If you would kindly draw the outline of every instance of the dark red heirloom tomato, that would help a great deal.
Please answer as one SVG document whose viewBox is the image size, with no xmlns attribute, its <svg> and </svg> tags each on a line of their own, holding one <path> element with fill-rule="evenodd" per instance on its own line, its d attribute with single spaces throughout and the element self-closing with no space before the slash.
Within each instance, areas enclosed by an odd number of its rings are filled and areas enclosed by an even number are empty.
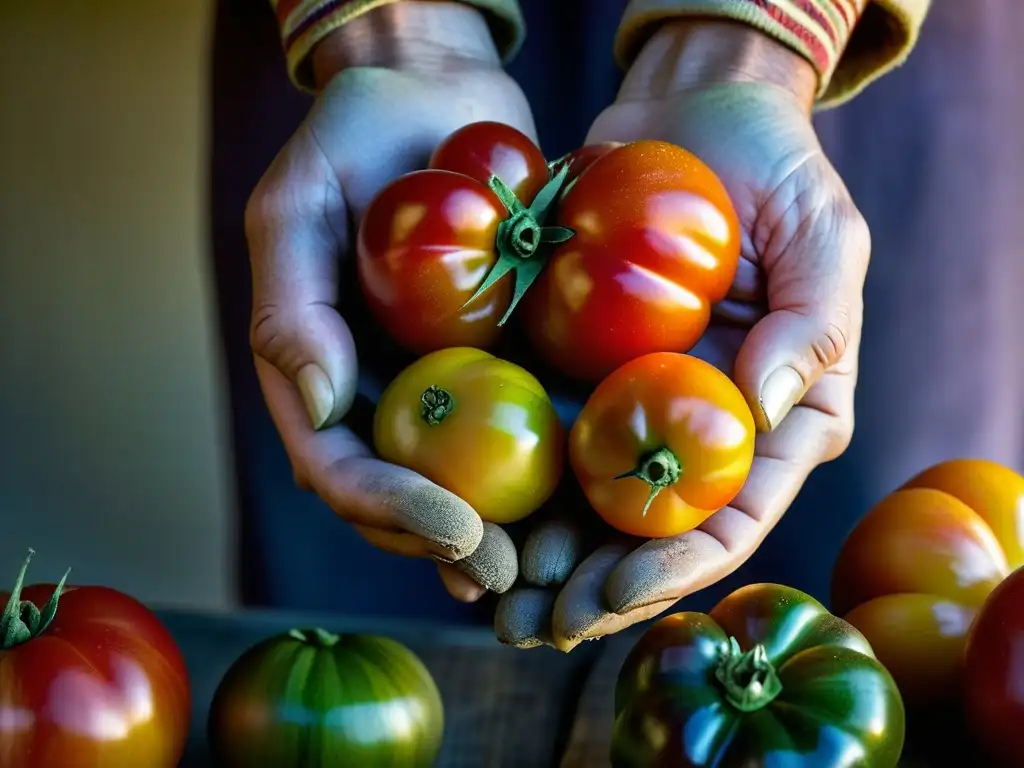
<svg viewBox="0 0 1024 768">
<path fill-rule="evenodd" d="M 973 733 L 987 753 L 985 765 L 1018 766 L 1024 762 L 1024 567 L 1015 571 L 996 587 L 983 604 L 968 634 L 965 659 L 965 699 L 966 713 Z"/>
<path fill-rule="evenodd" d="M 106 587 L 37 584 L 22 588 L 31 550 L 11 593 L 0 593 L 6 605 L 0 626 L 0 767 L 30 768 L 176 768 L 183 754 L 190 718 L 190 693 L 186 668 L 176 644 L 158 619 L 136 599 Z"/>
<path fill-rule="evenodd" d="M 576 233 L 556 250 L 524 301 L 523 321 L 535 348 L 557 369 L 575 378 L 596 381 L 621 365 L 644 354 L 664 351 L 685 352 L 695 345 L 708 325 L 712 305 L 725 298 L 736 272 L 740 250 L 740 233 L 737 215 L 722 182 L 702 161 L 684 149 L 661 141 L 637 141 L 598 155 L 569 187 L 560 205 L 556 224 Z"/>
<path fill-rule="evenodd" d="M 562 180 L 557 182 L 549 195 L 538 195 L 551 178 L 544 156 L 528 137 L 510 126 L 493 122 L 478 122 L 467 125 L 449 136 L 436 150 L 427 169 L 402 176 L 383 189 L 371 203 L 361 221 L 357 241 L 357 271 L 365 298 L 380 325 L 402 346 L 418 354 L 461 345 L 485 349 L 497 341 L 502 320 L 513 301 L 514 281 L 508 273 L 516 259 L 528 259 L 542 243 L 541 224 Z M 495 273 L 500 255 L 505 254 L 510 268 Z M 536 202 L 537 209 L 526 208 Z"/>
</svg>

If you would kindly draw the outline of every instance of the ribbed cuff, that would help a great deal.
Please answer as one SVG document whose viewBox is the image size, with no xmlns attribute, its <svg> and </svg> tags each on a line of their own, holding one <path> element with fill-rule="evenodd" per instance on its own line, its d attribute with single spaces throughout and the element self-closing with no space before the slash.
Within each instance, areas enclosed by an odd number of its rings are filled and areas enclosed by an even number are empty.
<svg viewBox="0 0 1024 768">
<path fill-rule="evenodd" d="M 842 0 L 630 0 L 615 40 L 615 56 L 626 67 L 661 23 L 672 19 L 699 17 L 727 18 L 755 27 L 797 52 L 812 64 L 818 76 L 818 107 L 831 106 L 852 97 L 870 82 L 904 61 L 912 48 L 929 5 L 929 0 Z"/>
<path fill-rule="evenodd" d="M 916 44 L 921 27 L 930 7 L 931 0 L 873 0 L 866 8 L 850 39 L 824 94 L 819 103 L 820 107 L 834 106 L 853 98 L 871 83 L 905 62 Z"/>
<path fill-rule="evenodd" d="M 310 55 L 317 43 L 330 33 L 353 19 L 374 9 L 399 0 L 270 0 L 277 18 L 289 74 L 294 84 L 302 90 L 313 92 L 314 86 Z M 459 0 L 485 12 L 496 44 L 505 62 L 511 59 L 521 46 L 525 33 L 525 24 L 517 0 Z"/>
</svg>

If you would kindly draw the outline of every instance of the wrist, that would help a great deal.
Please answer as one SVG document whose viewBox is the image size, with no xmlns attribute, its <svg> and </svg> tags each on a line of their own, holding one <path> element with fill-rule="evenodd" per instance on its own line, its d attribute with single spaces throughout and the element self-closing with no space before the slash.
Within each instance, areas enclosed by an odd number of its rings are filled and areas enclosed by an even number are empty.
<svg viewBox="0 0 1024 768">
<path fill-rule="evenodd" d="M 349 21 L 333 31 L 317 44 L 311 56 L 314 79 L 318 91 L 340 71 L 354 67 L 377 67 L 426 71 L 446 72 L 469 66 L 501 66 L 501 61 L 486 20 L 480 11 L 463 3 L 403 0 L 385 4 Z"/>
<path fill-rule="evenodd" d="M 618 98 L 625 100 L 664 99 L 692 89 L 728 83 L 758 83 L 790 92 L 809 116 L 818 88 L 817 75 L 811 63 L 794 51 L 755 28 L 733 21 L 702 19 L 698 20 L 679 20 L 666 23 L 643 46 L 626 75 Z"/>
</svg>

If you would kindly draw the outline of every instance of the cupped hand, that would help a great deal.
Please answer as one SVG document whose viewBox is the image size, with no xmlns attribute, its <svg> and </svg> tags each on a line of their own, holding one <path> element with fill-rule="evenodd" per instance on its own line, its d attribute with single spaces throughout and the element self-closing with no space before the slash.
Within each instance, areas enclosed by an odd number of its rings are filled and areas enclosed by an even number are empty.
<svg viewBox="0 0 1024 768">
<path fill-rule="evenodd" d="M 567 651 L 583 640 L 610 634 L 662 612 L 681 598 L 720 580 L 741 566 L 772 530 L 816 466 L 839 456 L 851 440 L 864 281 L 871 247 L 867 226 L 818 141 L 809 117 L 816 81 L 808 64 L 757 32 L 734 25 L 678 24 L 661 29 L 644 48 L 628 75 L 617 100 L 595 121 L 587 143 L 660 139 L 685 147 L 706 162 L 723 180 L 737 209 L 743 234 L 741 263 L 729 298 L 717 307 L 712 324 L 693 352 L 731 375 L 751 405 L 759 430 L 751 472 L 738 497 L 696 529 L 675 537 L 644 541 L 608 536 L 589 553 L 578 513 L 540 524 L 529 536 L 520 559 L 522 584 L 500 599 L 495 627 L 501 641 L 526 648 L 543 642 Z"/>
<path fill-rule="evenodd" d="M 416 473 L 381 461 L 342 421 L 354 402 L 358 372 L 354 339 L 338 305 L 343 262 L 353 247 L 353 228 L 378 190 L 400 175 L 425 166 L 431 152 L 448 134 L 468 123 L 487 119 L 511 124 L 533 138 L 536 130 L 524 95 L 502 68 L 485 20 L 478 11 L 458 3 L 393 3 L 350 22 L 319 44 L 312 58 L 319 93 L 305 121 L 278 155 L 251 196 L 245 216 L 253 273 L 252 351 L 266 403 L 289 456 L 297 484 L 316 493 L 375 546 L 400 555 L 437 557 L 443 580 L 453 596 L 470 602 L 488 589 L 506 590 L 516 575 L 479 567 L 474 558 L 494 559 L 488 552 L 509 550 L 511 543 L 499 527 L 484 523 L 467 503 Z"/>
</svg>

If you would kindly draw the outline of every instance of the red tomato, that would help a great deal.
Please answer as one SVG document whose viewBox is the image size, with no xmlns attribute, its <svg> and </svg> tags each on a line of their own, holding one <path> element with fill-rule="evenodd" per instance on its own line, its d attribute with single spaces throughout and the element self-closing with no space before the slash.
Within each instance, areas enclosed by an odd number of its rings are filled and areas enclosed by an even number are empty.
<svg viewBox="0 0 1024 768">
<path fill-rule="evenodd" d="M 568 154 L 552 164 L 566 163 L 569 167 L 562 195 L 566 194 L 572 189 L 572 184 L 594 161 L 624 144 L 617 142 L 602 142 L 594 144 L 588 144 Z"/>
<path fill-rule="evenodd" d="M 31 550 L 11 594 L 0 592 L 0 599 L 7 604 L 0 627 L 0 765 L 30 768 L 175 768 L 182 757 L 190 718 L 190 693 L 187 673 L 181 654 L 166 629 L 150 611 L 131 597 L 105 587 L 66 587 L 41 583 L 21 589 Z"/>
<path fill-rule="evenodd" d="M 983 605 L 969 632 L 966 646 L 965 679 L 965 700 L 967 717 L 972 730 L 993 761 L 984 765 L 1019 766 L 1024 758 L 1024 567 L 1014 572 L 993 591 Z"/>
<path fill-rule="evenodd" d="M 1024 477 L 996 463 L 975 459 L 959 459 L 932 466 L 880 501 L 858 524 L 844 542 L 832 573 L 832 609 L 864 633 L 880 660 L 893 675 L 910 709 L 931 711 L 958 702 L 963 683 L 963 655 L 966 635 L 981 604 L 1012 570 L 1024 564 Z"/>
<path fill-rule="evenodd" d="M 653 353 L 629 362 L 608 376 L 593 392 L 576 421 L 570 435 L 570 462 L 592 507 L 611 525 L 624 533 L 651 538 L 673 536 L 695 528 L 736 496 L 746 479 L 753 461 L 755 424 L 743 395 L 727 376 L 698 358 L 676 353 Z"/>
<path fill-rule="evenodd" d="M 685 352 L 695 345 L 708 325 L 712 305 L 726 297 L 739 263 L 740 239 L 738 218 L 723 184 L 705 164 L 682 148 L 661 141 L 640 141 L 610 150 L 593 161 L 572 185 L 561 202 L 557 223 L 576 234 L 557 249 L 524 301 L 523 322 L 534 345 L 546 360 L 567 375 L 595 382 L 629 360 L 656 351 Z"/>
<path fill-rule="evenodd" d="M 451 135 L 435 150 L 429 169 L 402 176 L 383 189 L 368 207 L 360 224 L 357 241 L 357 270 L 364 295 L 377 320 L 393 338 L 410 351 L 421 354 L 447 347 L 464 346 L 488 348 L 500 335 L 499 323 L 511 303 L 513 284 L 509 276 L 500 279 L 478 297 L 472 298 L 498 260 L 503 231 L 499 226 L 511 216 L 506 204 L 488 185 L 493 176 L 499 178 L 522 205 L 529 205 L 550 178 L 543 154 L 528 137 L 510 126 L 489 121 L 469 124 Z M 539 245 L 539 225 L 528 233 Z"/>
</svg>

